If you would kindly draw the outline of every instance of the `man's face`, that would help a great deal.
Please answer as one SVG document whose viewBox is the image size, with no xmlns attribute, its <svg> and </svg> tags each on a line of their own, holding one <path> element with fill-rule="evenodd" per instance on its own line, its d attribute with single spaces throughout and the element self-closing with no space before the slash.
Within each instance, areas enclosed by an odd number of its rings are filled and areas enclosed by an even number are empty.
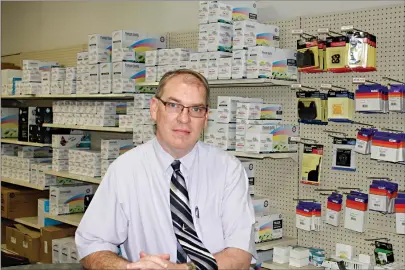
<svg viewBox="0 0 405 270">
<path fill-rule="evenodd" d="M 189 109 L 185 108 L 182 112 L 178 113 L 174 112 L 169 112 L 163 103 L 154 97 L 151 103 L 151 117 L 156 122 L 157 128 L 156 134 L 160 142 L 166 150 L 172 152 L 171 154 L 178 152 L 179 153 L 190 151 L 194 146 L 207 123 L 207 112 L 202 118 L 191 117 L 189 114 Z M 196 78 L 191 75 L 185 74 L 181 74 L 167 81 L 160 99 L 166 102 L 181 104 L 185 106 L 206 106 L 206 91 L 203 85 Z"/>
</svg>

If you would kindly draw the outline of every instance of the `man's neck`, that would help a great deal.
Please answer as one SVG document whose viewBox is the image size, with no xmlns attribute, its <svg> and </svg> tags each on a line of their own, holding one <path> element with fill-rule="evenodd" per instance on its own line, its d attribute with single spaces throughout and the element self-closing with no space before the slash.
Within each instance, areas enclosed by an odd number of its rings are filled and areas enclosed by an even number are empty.
<svg viewBox="0 0 405 270">
<path fill-rule="evenodd" d="M 174 149 L 170 147 L 162 140 L 158 134 L 156 134 L 156 137 L 158 142 L 163 149 L 165 151 L 175 159 L 179 159 L 182 158 L 191 152 L 193 148 L 189 149 Z"/>
</svg>

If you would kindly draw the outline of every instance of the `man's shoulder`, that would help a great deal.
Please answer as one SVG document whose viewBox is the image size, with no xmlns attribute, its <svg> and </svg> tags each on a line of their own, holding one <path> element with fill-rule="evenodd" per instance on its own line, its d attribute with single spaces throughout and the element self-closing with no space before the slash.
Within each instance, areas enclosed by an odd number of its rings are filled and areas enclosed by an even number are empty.
<svg viewBox="0 0 405 270">
<path fill-rule="evenodd" d="M 145 155 L 147 155 L 152 149 L 153 151 L 152 141 L 148 141 L 148 142 L 142 144 L 134 147 L 118 157 L 114 162 L 116 166 L 125 165 L 129 162 L 132 164 L 138 164 L 139 162 L 140 161 L 145 160 Z"/>
<path fill-rule="evenodd" d="M 209 160 L 212 160 L 216 162 L 221 162 L 221 163 L 225 162 L 227 164 L 232 163 L 236 163 L 241 162 L 236 157 L 227 151 L 225 151 L 213 145 L 205 143 L 206 142 L 199 141 L 198 144 L 200 151 L 201 154 L 206 156 Z"/>
</svg>

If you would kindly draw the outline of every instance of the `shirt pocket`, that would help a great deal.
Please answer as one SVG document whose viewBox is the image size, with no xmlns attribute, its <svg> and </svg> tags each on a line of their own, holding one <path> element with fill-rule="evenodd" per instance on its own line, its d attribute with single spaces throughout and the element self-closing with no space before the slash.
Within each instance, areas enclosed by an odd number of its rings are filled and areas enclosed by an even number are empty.
<svg viewBox="0 0 405 270">
<path fill-rule="evenodd" d="M 222 222 L 220 214 L 215 208 L 207 204 L 203 207 L 196 207 L 193 212 L 194 223 L 196 227 L 197 233 L 204 245 L 211 253 L 216 253 L 224 249 L 224 239 L 222 226 Z"/>
</svg>

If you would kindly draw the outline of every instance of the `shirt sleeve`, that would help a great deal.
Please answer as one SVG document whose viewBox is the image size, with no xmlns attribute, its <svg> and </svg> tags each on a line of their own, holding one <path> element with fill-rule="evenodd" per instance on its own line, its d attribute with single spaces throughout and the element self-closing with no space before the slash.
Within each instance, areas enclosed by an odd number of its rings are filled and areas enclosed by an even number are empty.
<svg viewBox="0 0 405 270">
<path fill-rule="evenodd" d="M 75 238 L 79 259 L 81 259 L 92 253 L 99 251 L 110 251 L 118 253 L 118 246 L 124 242 L 127 238 L 128 226 L 128 220 L 117 197 L 117 190 L 118 180 L 116 176 L 116 170 L 113 162 L 108 170 L 97 190 L 76 231 Z"/>
<path fill-rule="evenodd" d="M 239 161 L 235 162 L 228 162 L 233 165 L 228 168 L 226 183 L 222 205 L 222 221 L 226 248 L 227 247 L 239 248 L 252 254 L 256 259 L 257 257 L 255 247 L 253 226 L 255 222 L 254 212 L 248 189 L 248 178 L 244 169 L 241 163 Z"/>
</svg>

